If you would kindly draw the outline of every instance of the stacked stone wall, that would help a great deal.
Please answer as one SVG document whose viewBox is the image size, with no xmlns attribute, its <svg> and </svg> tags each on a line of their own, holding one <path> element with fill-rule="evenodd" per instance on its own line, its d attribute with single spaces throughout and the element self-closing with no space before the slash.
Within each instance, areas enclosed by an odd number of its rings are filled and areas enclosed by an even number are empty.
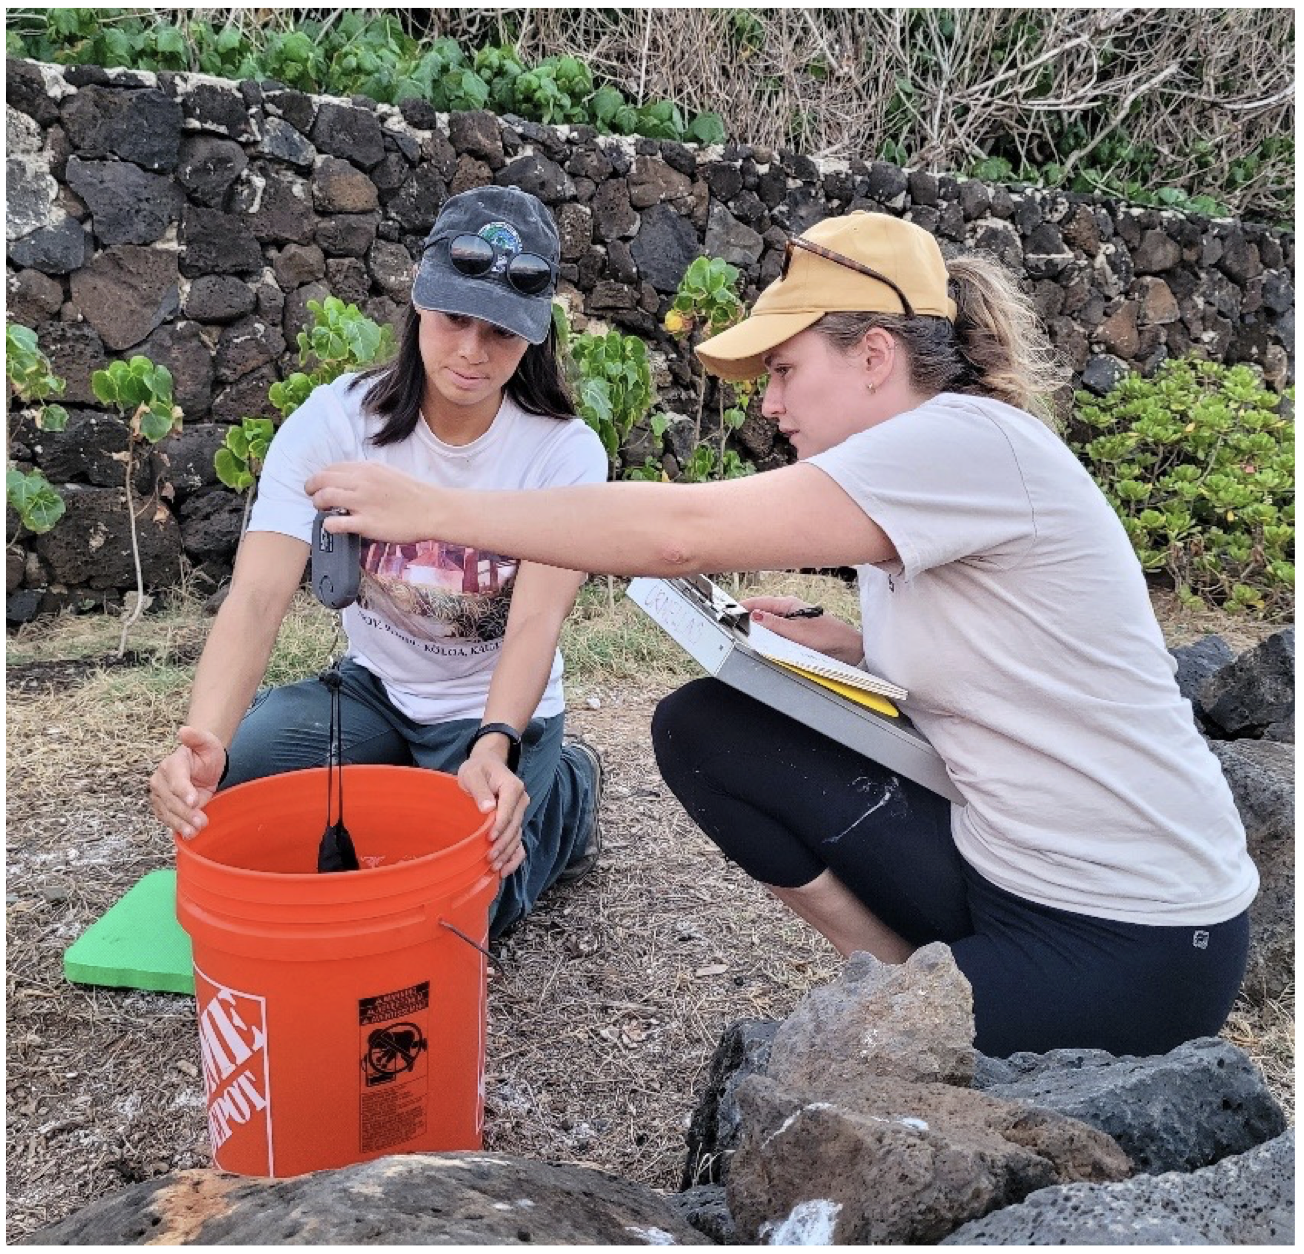
<svg viewBox="0 0 1304 1254">
<path fill-rule="evenodd" d="M 1164 358 L 1196 352 L 1220 361 L 1255 363 L 1274 387 L 1293 379 L 1293 235 L 1258 225 L 1129 207 L 1087 196 L 996 186 L 861 160 L 819 162 L 795 153 L 599 136 L 588 127 L 550 128 L 480 112 L 442 115 L 420 100 L 391 106 L 310 96 L 271 84 L 8 61 L 7 317 L 36 329 L 56 372 L 67 378 L 68 429 L 56 436 L 19 424 L 11 431 L 13 460 L 41 468 L 66 497 L 68 514 L 52 532 L 9 549 L 7 577 L 11 622 L 53 609 L 116 603 L 133 583 L 120 459 L 126 428 L 92 396 L 90 375 L 112 358 L 142 353 L 172 369 L 186 426 L 142 465 L 137 486 L 152 499 L 140 522 L 147 584 L 175 584 L 185 564 L 215 584 L 231 569 L 243 502 L 217 482 L 212 460 L 229 424 L 268 410 L 267 388 L 298 366 L 295 340 L 310 300 L 334 293 L 384 323 L 400 319 L 420 245 L 447 195 L 487 183 L 512 184 L 539 195 L 556 215 L 562 242 L 562 293 L 576 325 L 611 325 L 647 338 L 653 350 L 661 409 L 692 414 L 698 389 L 687 353 L 660 326 L 672 293 L 694 256 L 722 256 L 742 270 L 749 300 L 777 275 L 785 239 L 831 214 L 865 208 L 904 216 L 935 233 L 946 252 L 982 248 L 1024 277 L 1078 383 L 1104 393 L 1128 366 L 1151 372 Z M 745 454 L 763 467 L 789 457 L 769 424 L 752 417 L 736 436 Z M 663 450 L 636 432 L 632 460 L 659 453 L 672 475 L 691 449 L 690 422 L 672 422 Z"/>
</svg>

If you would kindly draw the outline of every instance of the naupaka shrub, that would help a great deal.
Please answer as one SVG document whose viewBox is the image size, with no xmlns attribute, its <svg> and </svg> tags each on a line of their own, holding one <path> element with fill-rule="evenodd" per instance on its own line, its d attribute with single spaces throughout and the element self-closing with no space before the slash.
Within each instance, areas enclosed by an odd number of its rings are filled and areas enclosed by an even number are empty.
<svg viewBox="0 0 1304 1254">
<path fill-rule="evenodd" d="M 1164 362 L 1151 379 L 1130 373 L 1104 399 L 1078 392 L 1076 421 L 1086 438 L 1069 441 L 1117 512 L 1147 573 L 1167 572 L 1183 600 L 1193 604 L 1205 597 L 1231 611 L 1251 610 L 1271 617 L 1288 613 L 1293 605 L 1294 479 L 1293 387 L 1281 397 L 1265 387 L 1253 369 L 1189 358 Z"/>
</svg>

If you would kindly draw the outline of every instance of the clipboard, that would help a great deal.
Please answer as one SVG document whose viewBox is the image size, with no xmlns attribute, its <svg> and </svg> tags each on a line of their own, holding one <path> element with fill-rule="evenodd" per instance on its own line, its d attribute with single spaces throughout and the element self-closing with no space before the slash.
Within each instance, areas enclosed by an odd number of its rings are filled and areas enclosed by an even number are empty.
<svg viewBox="0 0 1304 1254">
<path fill-rule="evenodd" d="M 748 642 L 748 612 L 703 576 L 678 579 L 634 578 L 626 594 L 712 676 L 958 805 L 965 803 L 938 753 L 904 713 L 889 714 L 862 703 L 863 692 L 852 699 L 784 664 L 764 657 Z"/>
</svg>

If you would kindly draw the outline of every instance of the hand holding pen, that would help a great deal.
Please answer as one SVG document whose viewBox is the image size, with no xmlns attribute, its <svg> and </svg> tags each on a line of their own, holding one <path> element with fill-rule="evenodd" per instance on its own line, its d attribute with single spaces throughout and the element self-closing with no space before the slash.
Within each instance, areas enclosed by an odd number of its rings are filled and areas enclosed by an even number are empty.
<svg viewBox="0 0 1304 1254">
<path fill-rule="evenodd" d="M 833 614 L 826 613 L 822 607 L 792 596 L 759 596 L 743 599 L 742 604 L 749 612 L 754 623 L 786 638 L 852 665 L 857 665 L 863 656 L 863 644 L 860 631 Z"/>
</svg>

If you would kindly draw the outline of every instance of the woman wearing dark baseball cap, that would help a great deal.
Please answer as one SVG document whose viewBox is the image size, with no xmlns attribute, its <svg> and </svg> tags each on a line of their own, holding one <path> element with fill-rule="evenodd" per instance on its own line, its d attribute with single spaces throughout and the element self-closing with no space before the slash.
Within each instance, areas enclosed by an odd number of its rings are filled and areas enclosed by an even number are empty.
<svg viewBox="0 0 1304 1254">
<path fill-rule="evenodd" d="M 327 762 L 330 692 L 315 679 L 255 693 L 308 556 L 315 510 L 301 488 L 306 477 L 340 459 L 363 460 L 434 487 L 475 490 L 536 489 L 604 481 L 608 462 L 599 437 L 574 414 L 558 358 L 551 313 L 560 253 L 557 227 L 539 199 L 512 187 L 484 187 L 455 195 L 444 204 L 420 254 L 398 356 L 388 365 L 320 387 L 283 423 L 271 445 L 229 591 L 203 652 L 178 746 L 155 770 L 150 789 L 155 815 L 185 837 L 205 825 L 203 807 L 218 788 L 267 775 Z M 490 917 L 495 938 L 521 919 L 554 880 L 577 878 L 597 860 L 601 764 L 593 747 L 564 735 L 559 632 L 584 576 L 572 570 L 520 560 L 514 550 L 467 545 L 431 531 L 402 544 L 364 539 L 360 594 L 342 615 L 348 639 L 341 694 L 345 762 L 410 764 L 452 772 L 483 810 L 497 809 L 489 858 L 503 880 Z"/>
<path fill-rule="evenodd" d="M 978 1049 L 993 1055 L 1073 1046 L 1149 1055 L 1219 1030 L 1240 987 L 1257 876 L 1231 794 L 1178 689 L 1139 564 L 1119 520 L 1087 472 L 1038 414 L 1059 376 L 1031 306 L 996 265 L 971 257 L 945 259 L 927 231 L 888 215 L 856 213 L 822 222 L 787 243 L 780 277 L 761 294 L 748 320 L 701 345 L 702 362 L 727 379 L 769 374 L 762 410 L 796 448 L 798 465 L 710 485 L 607 484 L 538 494 L 439 491 L 375 466 L 336 465 L 306 482 L 316 504 L 350 511 L 331 527 L 401 540 L 428 530 L 530 557 L 619 575 L 857 566 L 862 626 L 791 614 L 805 607 L 790 598 L 756 598 L 746 604 L 766 627 L 908 688 L 904 709 L 937 749 L 963 802 L 954 805 L 711 678 L 691 683 L 661 703 L 651 729 L 661 772 L 690 815 L 722 850 L 838 947 L 899 963 L 923 943 L 946 942 L 972 987 Z"/>
</svg>

